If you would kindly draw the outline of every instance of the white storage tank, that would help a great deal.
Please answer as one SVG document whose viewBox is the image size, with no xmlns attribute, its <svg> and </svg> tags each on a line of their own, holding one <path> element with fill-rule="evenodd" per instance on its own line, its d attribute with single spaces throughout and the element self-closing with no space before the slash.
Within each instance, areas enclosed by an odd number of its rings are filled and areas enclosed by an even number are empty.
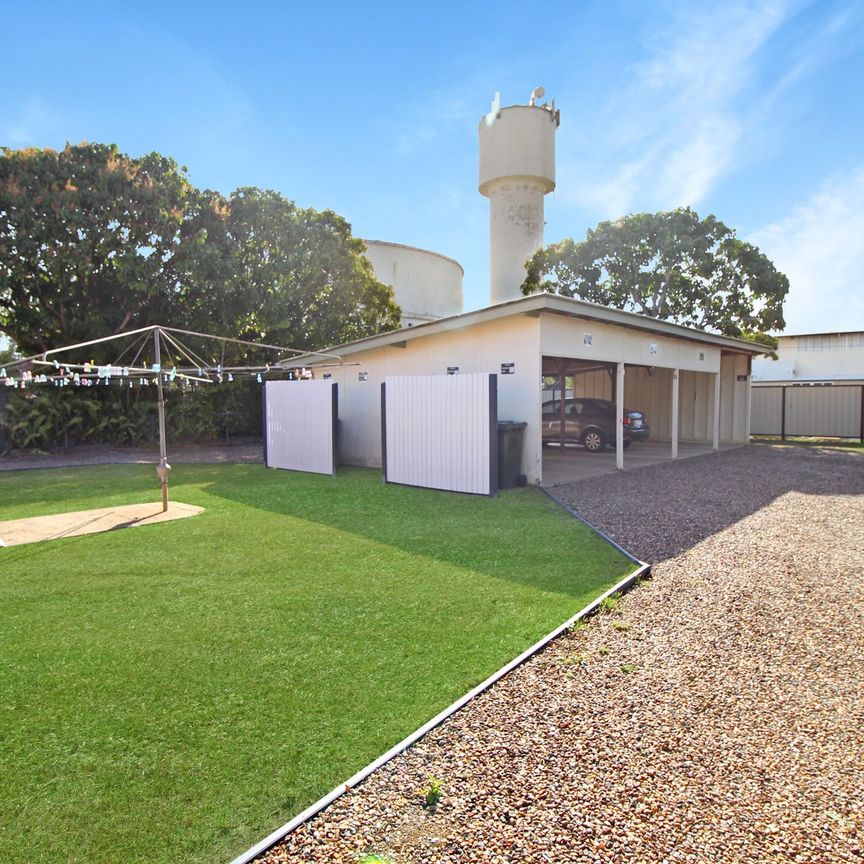
<svg viewBox="0 0 864 864">
<path fill-rule="evenodd" d="M 490 299 L 492 304 L 522 297 L 520 288 L 526 277 L 525 263 L 543 246 L 544 208 L 543 197 L 555 188 L 555 134 L 561 118 L 554 105 L 535 105 L 535 99 L 544 96 L 543 88 L 537 88 L 531 95 L 530 104 L 499 108 L 493 105 L 493 110 L 481 120 L 479 127 L 479 192 L 490 199 Z"/>
<path fill-rule="evenodd" d="M 463 268 L 458 262 L 446 256 L 430 251 L 392 242 L 372 240 L 364 240 L 367 250 L 366 255 L 378 280 L 393 287 L 396 301 L 402 309 L 402 326 L 405 327 L 461 313 L 463 309 Z"/>
</svg>

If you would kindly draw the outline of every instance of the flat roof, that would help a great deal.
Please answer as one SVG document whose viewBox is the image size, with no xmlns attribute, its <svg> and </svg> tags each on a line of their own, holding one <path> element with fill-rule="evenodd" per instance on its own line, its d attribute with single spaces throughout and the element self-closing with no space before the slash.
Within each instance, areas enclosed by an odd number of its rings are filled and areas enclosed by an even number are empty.
<svg viewBox="0 0 864 864">
<path fill-rule="evenodd" d="M 849 330 L 845 331 L 820 331 L 804 333 L 792 333 L 788 334 L 784 333 L 779 333 L 775 338 L 781 339 L 792 338 L 805 338 L 811 336 L 840 336 L 864 334 L 864 331 L 860 330 Z"/>
<path fill-rule="evenodd" d="M 475 310 L 330 347 L 326 349 L 327 353 L 345 356 L 371 349 L 465 328 L 511 316 L 548 313 L 612 324 L 632 329 L 710 345 L 752 355 L 764 354 L 771 349 L 768 345 L 762 348 L 750 341 L 710 333 L 637 314 L 551 293 L 538 293 Z M 291 365 L 312 365 L 323 360 L 311 354 L 291 359 Z"/>
<path fill-rule="evenodd" d="M 819 376 L 800 376 L 796 375 L 789 377 L 760 377 L 758 378 L 754 375 L 752 379 L 753 386 L 772 384 L 809 384 L 821 382 L 835 382 L 854 383 L 864 381 L 864 375 L 859 374 L 839 375 L 834 375 L 828 374 Z"/>
</svg>

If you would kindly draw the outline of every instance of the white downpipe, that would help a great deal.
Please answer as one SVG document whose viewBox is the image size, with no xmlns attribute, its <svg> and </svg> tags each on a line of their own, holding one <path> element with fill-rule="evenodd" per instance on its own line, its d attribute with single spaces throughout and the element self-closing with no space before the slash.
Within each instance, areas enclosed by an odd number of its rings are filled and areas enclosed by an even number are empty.
<svg viewBox="0 0 864 864">
<path fill-rule="evenodd" d="M 718 451 L 720 443 L 720 405 L 721 383 L 721 370 L 714 374 L 715 380 L 713 414 L 713 440 L 712 447 L 714 451 Z"/>
<path fill-rule="evenodd" d="M 624 466 L 623 427 L 624 399 L 624 386 L 625 370 L 623 362 L 618 362 L 616 372 L 616 470 L 623 470 Z"/>
<path fill-rule="evenodd" d="M 679 415 L 679 368 L 673 369 L 672 382 L 671 421 L 671 459 L 677 459 L 678 455 L 678 437 Z"/>
</svg>

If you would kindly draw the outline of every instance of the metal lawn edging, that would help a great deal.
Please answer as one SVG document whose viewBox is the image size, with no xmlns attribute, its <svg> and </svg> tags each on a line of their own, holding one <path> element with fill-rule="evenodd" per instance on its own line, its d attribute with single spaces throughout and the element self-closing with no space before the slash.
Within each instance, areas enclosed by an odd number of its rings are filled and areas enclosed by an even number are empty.
<svg viewBox="0 0 864 864">
<path fill-rule="evenodd" d="M 638 559 L 625 549 L 607 534 L 596 527 L 581 516 L 564 501 L 556 495 L 547 487 L 541 486 L 539 488 L 558 505 L 569 513 L 574 518 L 581 522 L 630 560 L 640 566 L 645 565 L 645 563 Z"/>
<path fill-rule="evenodd" d="M 650 575 L 651 565 L 636 558 L 604 533 L 585 520 L 544 487 L 544 492 L 570 515 L 583 523 L 638 567 L 570 618 L 427 722 L 371 763 L 357 772 L 306 809 L 231 861 L 230 864 L 248 864 L 273 847 L 300 826 L 317 815 L 333 802 L 365 780 L 374 772 L 402 753 L 505 676 L 523 664 L 582 619 L 594 613 L 603 601 L 614 594 L 625 591 L 640 579 Z"/>
</svg>

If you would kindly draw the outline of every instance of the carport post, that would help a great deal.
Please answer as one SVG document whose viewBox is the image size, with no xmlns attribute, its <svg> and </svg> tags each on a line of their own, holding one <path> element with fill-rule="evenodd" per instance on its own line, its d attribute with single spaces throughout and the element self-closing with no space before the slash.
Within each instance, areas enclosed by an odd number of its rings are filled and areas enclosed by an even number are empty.
<svg viewBox="0 0 864 864">
<path fill-rule="evenodd" d="M 721 381 L 721 374 L 719 370 L 714 376 L 715 381 L 714 394 L 713 417 L 713 437 L 712 448 L 715 452 L 719 450 L 720 422 L 720 403 Z"/>
<path fill-rule="evenodd" d="M 671 421 L 671 458 L 675 460 L 678 456 L 678 438 L 679 394 L 679 368 L 673 369 L 672 382 Z"/>
<path fill-rule="evenodd" d="M 623 431 L 624 393 L 624 379 L 625 371 L 623 362 L 617 362 L 616 387 L 616 470 L 623 470 L 624 464 Z"/>
</svg>

